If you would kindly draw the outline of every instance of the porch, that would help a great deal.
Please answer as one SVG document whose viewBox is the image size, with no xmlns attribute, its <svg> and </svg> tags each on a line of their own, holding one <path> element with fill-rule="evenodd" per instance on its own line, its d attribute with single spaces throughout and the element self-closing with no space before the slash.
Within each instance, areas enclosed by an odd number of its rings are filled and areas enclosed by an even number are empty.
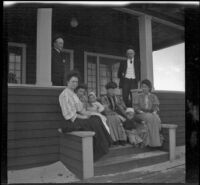
<svg viewBox="0 0 200 185">
<path fill-rule="evenodd" d="M 8 89 L 8 140 L 7 144 L 8 152 L 8 170 L 16 170 L 25 169 L 47 165 L 49 165 L 60 160 L 65 161 L 60 159 L 60 136 L 57 129 L 66 123 L 61 113 L 58 101 L 58 97 L 63 88 L 41 87 L 26 85 L 22 86 L 10 85 Z M 103 175 L 109 174 L 122 172 L 141 167 L 169 161 L 169 144 L 168 129 L 163 133 L 166 140 L 163 150 L 157 150 L 148 149 L 140 150 L 136 149 L 128 145 L 124 148 L 111 148 L 111 151 L 93 166 L 96 171 L 94 171 L 94 175 L 102 175 L 102 171 L 107 173 Z M 178 126 L 176 130 L 176 146 L 180 147 L 185 145 L 185 94 L 176 92 L 155 92 L 160 100 L 160 116 L 163 124 L 175 124 Z M 67 160 L 76 159 L 73 163 L 77 164 L 74 172 L 81 167 L 77 162 L 79 154 L 75 149 L 75 153 L 71 153 L 66 147 L 65 151 L 74 155 L 73 159 L 68 156 Z M 79 149 L 77 150 L 80 151 L 81 146 L 78 141 L 71 138 L 63 143 L 66 145 L 70 144 L 73 149 L 76 145 Z M 138 156 L 141 160 L 136 160 Z M 70 169 L 70 166 L 66 165 L 66 167 Z M 109 161 L 115 161 L 115 164 Z M 121 168 L 117 167 L 121 165 Z M 80 175 L 80 173 L 75 173 Z"/>
<path fill-rule="evenodd" d="M 124 52 L 128 44 L 132 44 L 136 50 L 137 56 L 140 59 L 141 79 L 148 78 L 153 82 L 153 75 L 152 52 L 159 49 L 184 41 L 184 28 L 182 21 L 173 23 L 168 20 L 157 19 L 154 15 L 150 15 L 131 9 L 122 8 L 118 9 L 112 8 L 100 9 L 61 7 L 41 7 L 37 5 L 33 7 L 18 6 L 8 10 L 8 32 L 8 45 L 11 49 L 9 51 L 9 70 L 16 73 L 17 79 L 20 84 L 16 85 L 11 82 L 8 86 L 8 140 L 7 144 L 8 166 L 8 170 L 17 170 L 49 165 L 60 160 L 60 136 L 56 129 L 65 124 L 58 102 L 58 97 L 65 86 L 51 86 L 51 56 L 50 52 L 51 48 L 51 36 L 56 32 L 64 32 L 65 49 L 69 63 L 65 68 L 79 70 L 83 81 L 88 84 L 89 90 L 93 90 L 100 96 L 105 93 L 104 85 L 111 80 L 118 82 L 116 72 L 121 61 L 125 60 Z M 116 164 L 111 164 L 111 167 L 106 167 L 109 163 L 110 157 L 121 163 L 122 167 L 129 166 L 125 171 L 151 164 L 152 158 L 157 163 L 161 163 L 168 161 L 169 157 L 169 153 L 165 151 L 140 150 L 142 151 L 134 150 L 130 145 L 123 148 L 112 148 L 108 155 L 99 162 L 101 164 L 96 163 L 96 175 L 102 175 L 101 172 L 107 172 L 103 175 L 109 175 L 115 168 Z M 176 132 L 176 146 L 185 146 L 185 92 L 161 91 L 155 91 L 161 103 L 160 110 L 160 115 L 161 119 L 164 124 L 175 124 L 178 126 Z M 71 27 L 68 23 L 74 15 L 81 24 L 77 28 Z M 136 156 L 140 158 L 143 156 L 142 160 L 138 163 L 128 155 Z M 21 48 L 20 53 L 18 49 L 13 58 L 13 47 L 17 47 Z M 167 147 L 169 143 L 169 139 L 167 131 L 165 135 Z M 121 173 L 123 169 L 119 169 L 113 173 Z M 104 171 L 104 167 L 110 169 L 111 171 Z M 125 165 L 131 161 L 131 166 Z M 11 14 L 13 10 L 16 14 Z M 125 174 L 124 179 L 128 178 Z M 98 180 L 103 182 L 101 178 Z M 48 24 L 42 24 L 44 22 Z"/>
<path fill-rule="evenodd" d="M 8 183 L 24 183 L 22 182 L 31 183 L 147 183 L 185 183 L 185 156 L 183 151 L 184 149 L 177 146 L 176 153 L 176 159 L 173 161 L 167 161 L 158 163 L 143 167 L 139 167 L 126 171 L 103 175 L 99 175 L 89 179 L 81 180 L 64 166 L 60 161 L 47 165 L 33 168 L 18 170 L 13 170 L 8 171 Z M 127 146 L 123 147 L 127 149 Z M 180 150 L 178 152 L 178 147 Z"/>
</svg>

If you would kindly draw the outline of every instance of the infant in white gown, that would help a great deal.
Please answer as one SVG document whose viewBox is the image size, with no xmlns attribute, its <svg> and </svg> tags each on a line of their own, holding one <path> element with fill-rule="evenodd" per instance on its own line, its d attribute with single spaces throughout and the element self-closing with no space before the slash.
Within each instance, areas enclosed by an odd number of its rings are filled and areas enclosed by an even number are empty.
<svg viewBox="0 0 200 185">
<path fill-rule="evenodd" d="M 110 134 L 109 126 L 108 128 L 107 122 L 106 124 L 107 119 L 104 115 L 100 114 L 104 111 L 104 106 L 99 102 L 97 100 L 96 96 L 94 92 L 90 92 L 88 95 L 88 99 L 87 110 L 92 115 L 96 115 L 100 117 L 105 127 Z"/>
</svg>

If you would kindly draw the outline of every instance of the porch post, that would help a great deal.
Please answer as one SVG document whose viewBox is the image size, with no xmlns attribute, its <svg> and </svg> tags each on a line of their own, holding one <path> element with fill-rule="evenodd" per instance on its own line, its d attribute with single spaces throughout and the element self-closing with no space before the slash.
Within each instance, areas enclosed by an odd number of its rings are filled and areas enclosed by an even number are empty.
<svg viewBox="0 0 200 185">
<path fill-rule="evenodd" d="M 36 71 L 36 83 L 37 85 L 46 86 L 50 86 L 52 85 L 51 78 L 51 42 L 52 22 L 52 8 L 39 8 L 37 11 L 37 48 Z"/>
<path fill-rule="evenodd" d="M 143 15 L 139 17 L 139 38 L 140 50 L 140 54 L 141 68 L 140 66 L 141 74 L 141 80 L 148 78 L 152 83 L 152 87 L 153 85 L 153 64 L 152 45 L 152 30 L 151 17 L 146 15 Z"/>
</svg>

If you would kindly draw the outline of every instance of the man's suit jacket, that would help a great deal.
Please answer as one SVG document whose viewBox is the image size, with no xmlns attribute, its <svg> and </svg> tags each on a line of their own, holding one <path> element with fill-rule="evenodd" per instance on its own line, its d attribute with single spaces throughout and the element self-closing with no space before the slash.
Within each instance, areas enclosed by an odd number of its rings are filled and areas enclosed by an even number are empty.
<svg viewBox="0 0 200 185">
<path fill-rule="evenodd" d="M 53 85 L 63 86 L 64 84 L 64 56 L 62 52 L 59 53 L 56 49 L 53 48 L 52 51 L 52 70 L 51 68 L 52 74 L 52 81 Z"/>
<path fill-rule="evenodd" d="M 120 87 L 122 87 L 123 81 L 124 77 L 125 78 L 127 67 L 127 59 L 126 61 L 122 61 L 120 64 L 118 72 L 118 78 L 120 79 L 119 86 Z M 134 59 L 134 65 L 135 71 L 136 81 L 138 82 L 140 79 L 140 64 L 139 59 L 138 61 L 135 57 Z"/>
</svg>

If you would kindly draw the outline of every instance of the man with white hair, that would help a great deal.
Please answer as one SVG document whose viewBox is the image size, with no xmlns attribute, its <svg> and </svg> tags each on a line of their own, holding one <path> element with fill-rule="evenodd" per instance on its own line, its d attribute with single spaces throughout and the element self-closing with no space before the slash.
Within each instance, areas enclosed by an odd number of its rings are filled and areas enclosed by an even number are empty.
<svg viewBox="0 0 200 185">
<path fill-rule="evenodd" d="M 138 60 L 136 60 L 135 56 L 135 52 L 131 45 L 130 48 L 129 46 L 126 52 L 127 58 L 127 60 L 126 61 L 122 61 L 120 64 L 120 66 L 118 72 L 118 78 L 120 79 L 119 86 L 121 89 L 122 87 L 122 93 L 123 99 L 127 107 L 131 107 L 132 105 L 132 104 L 129 98 L 130 97 L 132 98 L 130 90 L 133 89 L 137 89 L 138 87 L 138 83 L 140 79 L 140 64 Z"/>
</svg>

